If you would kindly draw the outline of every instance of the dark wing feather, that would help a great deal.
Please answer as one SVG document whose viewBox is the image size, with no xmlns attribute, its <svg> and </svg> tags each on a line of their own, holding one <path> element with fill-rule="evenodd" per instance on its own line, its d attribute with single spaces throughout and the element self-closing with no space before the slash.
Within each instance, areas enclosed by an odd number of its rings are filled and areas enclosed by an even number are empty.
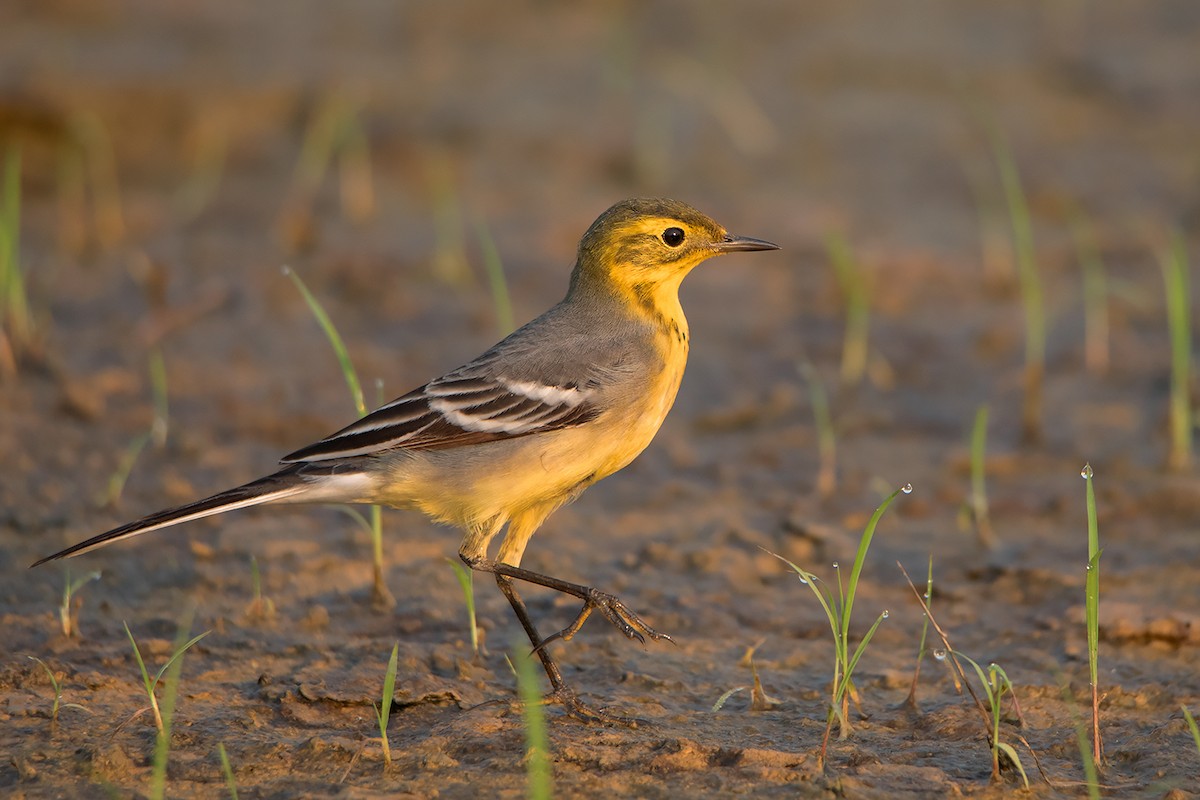
<svg viewBox="0 0 1200 800">
<path fill-rule="evenodd" d="M 282 459 L 282 463 L 323 460 L 358 456 L 394 449 L 415 450 L 443 449 L 532 435 L 583 424 L 595 418 L 599 410 L 590 402 L 592 393 L 573 386 L 549 386 L 531 382 L 489 377 L 460 370 L 424 386 L 390 403 L 323 440 L 296 451 Z"/>
</svg>

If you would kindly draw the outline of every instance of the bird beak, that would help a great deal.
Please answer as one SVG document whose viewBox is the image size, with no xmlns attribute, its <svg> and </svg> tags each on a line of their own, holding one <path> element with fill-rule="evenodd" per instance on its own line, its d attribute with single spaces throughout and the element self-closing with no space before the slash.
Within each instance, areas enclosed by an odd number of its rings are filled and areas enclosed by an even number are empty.
<svg viewBox="0 0 1200 800">
<path fill-rule="evenodd" d="M 763 240 L 749 237 L 730 235 L 726 235 L 723 240 L 715 243 L 714 247 L 718 253 L 725 253 L 751 251 L 775 250 L 780 249 L 779 245 Z"/>
</svg>

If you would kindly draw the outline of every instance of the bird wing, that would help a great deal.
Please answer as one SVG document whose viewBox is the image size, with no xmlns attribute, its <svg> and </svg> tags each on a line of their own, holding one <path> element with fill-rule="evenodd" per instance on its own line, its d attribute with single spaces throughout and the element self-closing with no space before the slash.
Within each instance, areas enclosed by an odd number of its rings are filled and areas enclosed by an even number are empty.
<svg viewBox="0 0 1200 800">
<path fill-rule="evenodd" d="M 494 364 L 485 356 L 393 401 L 325 439 L 289 454 L 280 462 L 319 461 L 365 455 L 387 450 L 426 450 L 451 448 L 536 434 L 579 425 L 593 419 L 600 411 L 593 403 L 596 391 L 570 382 L 555 383 L 495 375 Z"/>
</svg>

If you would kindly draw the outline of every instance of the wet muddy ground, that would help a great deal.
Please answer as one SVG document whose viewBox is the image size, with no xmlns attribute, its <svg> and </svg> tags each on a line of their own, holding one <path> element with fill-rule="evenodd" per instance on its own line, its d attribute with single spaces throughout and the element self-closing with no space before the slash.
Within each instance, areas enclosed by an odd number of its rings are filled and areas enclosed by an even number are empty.
<svg viewBox="0 0 1200 800">
<path fill-rule="evenodd" d="M 152 670 L 167 659 L 181 623 L 209 634 L 184 657 L 165 785 L 171 797 L 215 797 L 225 790 L 217 745 L 225 747 L 242 797 L 525 796 L 525 728 L 506 654 L 523 648 L 508 606 L 489 581 L 476 582 L 484 652 L 472 655 L 463 600 L 449 564 L 459 537 L 412 514 L 385 513 L 385 577 L 396 604 L 373 604 L 370 539 L 337 509 L 249 511 L 162 532 L 71 561 L 71 577 L 102 571 L 72 603 L 79 634 L 65 638 L 57 616 L 67 565 L 25 569 L 36 558 L 138 515 L 261 475 L 284 454 L 349 422 L 354 412 L 328 344 L 280 265 L 292 265 L 329 309 L 364 380 L 391 398 L 484 350 L 499 332 L 481 241 L 495 241 L 519 323 L 561 298 L 579 234 L 611 202 L 633 195 L 672 195 L 711 213 L 732 231 L 780 242 L 782 252 L 711 261 L 689 278 L 682 296 L 692 327 L 692 360 L 673 414 L 643 457 L 554 516 L 530 544 L 525 566 L 613 591 L 678 643 L 635 646 L 598 619 L 554 653 L 587 702 L 644 720 L 637 728 L 589 726 L 546 708 L 556 793 L 569 796 L 1006 796 L 1018 783 L 1010 770 L 994 785 L 983 721 L 939 660 L 923 662 L 915 708 L 906 706 L 923 616 L 895 563 L 920 580 L 933 556 L 935 614 L 959 652 L 1003 667 L 1015 685 L 1024 724 L 1006 703 L 1002 738 L 1017 748 L 1037 798 L 1087 796 L 1074 719 L 1090 705 L 1083 605 L 1087 544 L 1082 465 L 1094 466 L 1101 538 L 1100 686 L 1106 796 L 1187 798 L 1200 795 L 1200 758 L 1179 706 L 1200 712 L 1199 482 L 1195 468 L 1167 471 L 1170 356 L 1159 254 L 1175 228 L 1195 258 L 1200 202 L 1200 8 L 1193 4 L 955 2 L 713 5 L 643 4 L 178 4 L 53 1 L 0 10 L 0 142 L 22 153 L 21 251 L 37 335 L 0 367 L 0 792 L 9 797 L 133 796 L 150 792 L 155 733 L 123 622 L 136 634 Z M 883 495 L 908 482 L 877 530 L 855 605 L 855 635 L 890 611 L 857 668 L 861 708 L 818 768 L 833 659 L 828 627 L 813 597 L 766 548 L 828 578 L 852 561 L 863 526 Z M 988 128 L 1002 131 L 1025 183 L 1049 334 L 1040 440 L 1022 435 L 1024 317 Z M 839 381 L 845 306 L 825 245 L 830 233 L 845 236 L 870 287 L 867 375 L 852 386 Z M 1107 277 L 1110 359 L 1104 372 L 1085 363 L 1082 273 L 1074 232 L 1079 213 L 1089 217 Z M 980 546 L 962 512 L 969 495 L 967 435 L 979 405 L 990 406 L 987 482 L 996 546 Z M 830 394 L 839 463 L 835 491 L 819 498 L 817 436 L 800 362 L 811 362 Z M 149 365 L 158 351 L 167 372 L 167 436 L 140 451 L 117 503 L 102 498 L 155 415 Z M 400 649 L 387 769 L 373 710 L 393 643 Z M 575 604 L 531 588 L 525 596 L 546 631 L 571 621 Z M 755 644 L 753 664 L 773 707 L 754 709 L 749 689 L 719 698 L 754 681 L 743 656 Z M 34 656 L 58 676 L 65 706 L 52 724 L 53 686 Z M 251 558 L 274 613 L 255 603 Z"/>
</svg>

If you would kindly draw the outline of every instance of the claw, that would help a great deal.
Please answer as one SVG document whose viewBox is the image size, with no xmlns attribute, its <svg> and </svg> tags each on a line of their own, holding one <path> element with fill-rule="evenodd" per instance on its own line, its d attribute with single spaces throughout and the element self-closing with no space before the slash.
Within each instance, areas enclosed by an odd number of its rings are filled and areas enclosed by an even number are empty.
<svg viewBox="0 0 1200 800">
<path fill-rule="evenodd" d="M 627 638 L 645 645 L 647 637 L 656 641 L 664 640 L 675 643 L 671 637 L 652 628 L 634 612 L 629 609 L 614 595 L 591 588 L 587 588 L 583 606 L 573 622 L 565 628 L 545 638 L 533 649 L 534 654 L 542 650 L 550 643 L 557 640 L 570 641 L 581 628 L 593 611 L 599 610 L 602 615 Z"/>
</svg>

